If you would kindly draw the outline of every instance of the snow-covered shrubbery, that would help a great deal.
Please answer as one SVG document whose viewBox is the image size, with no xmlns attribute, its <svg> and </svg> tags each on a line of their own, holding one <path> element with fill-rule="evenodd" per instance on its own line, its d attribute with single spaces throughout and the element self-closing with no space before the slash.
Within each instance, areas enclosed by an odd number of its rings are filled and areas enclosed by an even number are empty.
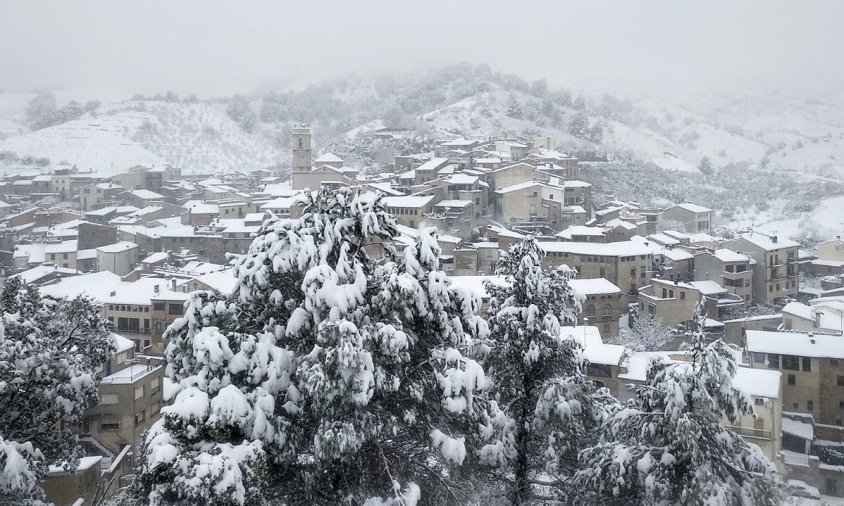
<svg viewBox="0 0 844 506">
<path fill-rule="evenodd" d="M 69 470 L 76 467 L 80 453 L 77 433 L 84 411 L 97 403 L 97 387 L 96 370 L 115 349 L 115 344 L 97 307 L 86 299 L 62 300 L 42 299 L 34 286 L 25 285 L 17 277 L 5 280 L 0 302 L 2 317 L 0 325 L 0 420 L 0 504 L 38 504 L 44 495 L 37 482 L 46 472 L 49 465 L 59 465 Z"/>
</svg>

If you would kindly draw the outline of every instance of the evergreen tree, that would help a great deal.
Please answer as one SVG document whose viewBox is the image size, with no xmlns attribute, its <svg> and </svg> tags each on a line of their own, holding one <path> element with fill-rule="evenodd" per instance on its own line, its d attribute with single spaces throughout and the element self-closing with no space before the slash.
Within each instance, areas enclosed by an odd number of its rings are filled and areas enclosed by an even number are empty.
<svg viewBox="0 0 844 506">
<path fill-rule="evenodd" d="M 482 450 L 482 462 L 503 471 L 502 482 L 506 483 L 506 493 L 512 504 L 519 505 L 544 500 L 562 500 L 573 496 L 570 479 L 574 472 L 578 451 L 589 444 L 600 422 L 613 407 L 614 401 L 605 389 L 596 392 L 593 385 L 582 373 L 581 346 L 572 339 L 561 339 L 561 325 L 575 325 L 582 300 L 567 283 L 576 273 L 564 265 L 546 274 L 540 266 L 544 253 L 532 237 L 513 246 L 497 267 L 497 273 L 506 277 L 510 287 L 488 283 L 486 289 L 491 296 L 489 349 L 485 365 L 494 384 L 498 403 L 492 405 L 492 415 L 487 432 L 491 440 Z M 494 408 L 500 405 L 500 410 L 497 414 Z"/>
<path fill-rule="evenodd" d="M 252 110 L 248 101 L 243 95 L 234 95 L 229 101 L 226 112 L 229 117 L 245 131 L 251 133 L 254 129 L 256 125 L 257 119 L 255 114 Z"/>
<path fill-rule="evenodd" d="M 81 424 L 84 411 L 97 403 L 97 383 L 95 371 L 115 349 L 115 344 L 96 306 L 86 299 L 78 298 L 71 301 L 41 298 L 36 288 L 25 284 L 15 277 L 6 280 L 0 298 L 0 405 L 4 407 L 0 415 L 0 497 L 0 504 L 38 504 L 44 495 L 37 482 L 46 472 L 49 465 L 60 465 L 69 470 L 74 469 L 81 453 L 76 430 Z"/>
<path fill-rule="evenodd" d="M 486 337 L 485 322 L 474 315 L 481 301 L 451 287 L 438 265 L 439 249 L 432 229 L 422 231 L 416 244 L 399 253 L 390 245 L 397 233 L 394 219 L 386 212 L 381 197 L 341 189 L 308 196 L 301 219 L 265 222 L 246 254 L 237 262 L 238 289 L 230 299 L 200 293 L 191 300 L 185 317 L 169 327 L 166 374 L 181 386 L 173 405 L 162 409 L 163 418 L 147 433 L 136 493 L 153 504 L 259 504 L 272 500 L 287 504 L 415 504 L 422 492 L 431 504 L 462 503 L 460 482 L 466 478 L 460 467 L 472 465 L 478 422 L 484 419 L 484 374 L 477 362 L 467 357 L 469 336 Z M 386 257 L 378 263 L 367 252 L 381 250 Z"/>
<path fill-rule="evenodd" d="M 700 172 L 706 176 L 710 176 L 714 175 L 715 171 L 714 167 L 712 165 L 710 158 L 705 156 L 700 159 L 699 168 Z"/>
<path fill-rule="evenodd" d="M 601 429 L 601 442 L 583 451 L 580 456 L 582 466 L 574 481 L 588 500 L 603 504 L 780 505 L 781 482 L 774 467 L 758 446 L 750 444 L 721 423 L 722 416 L 734 424 L 741 416 L 754 413 L 749 397 L 733 385 L 736 368 L 733 350 L 720 340 L 706 344 L 703 332 L 706 317 L 702 299 L 696 309 L 689 363 L 670 363 L 657 359 L 650 364 L 646 384 L 635 388 L 635 397 L 626 408 L 613 414 Z"/>
</svg>

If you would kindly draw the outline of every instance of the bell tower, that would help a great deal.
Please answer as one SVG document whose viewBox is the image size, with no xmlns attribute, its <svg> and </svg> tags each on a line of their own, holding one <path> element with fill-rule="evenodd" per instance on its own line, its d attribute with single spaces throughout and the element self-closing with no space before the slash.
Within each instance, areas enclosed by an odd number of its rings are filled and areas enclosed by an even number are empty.
<svg viewBox="0 0 844 506">
<path fill-rule="evenodd" d="M 310 128 L 309 124 L 294 124 L 292 129 L 293 145 L 292 153 L 293 155 L 293 172 L 310 172 L 312 165 L 311 140 Z"/>
<path fill-rule="evenodd" d="M 292 130 L 292 158 L 291 185 L 294 190 L 304 189 L 307 184 L 307 175 L 310 171 L 312 166 L 311 137 L 309 124 L 303 123 L 294 123 Z"/>
</svg>

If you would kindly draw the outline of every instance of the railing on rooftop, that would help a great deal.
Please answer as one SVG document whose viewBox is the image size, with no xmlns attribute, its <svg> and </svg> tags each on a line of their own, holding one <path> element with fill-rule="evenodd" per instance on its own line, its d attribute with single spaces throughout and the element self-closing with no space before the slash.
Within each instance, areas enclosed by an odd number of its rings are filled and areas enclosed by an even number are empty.
<svg viewBox="0 0 844 506">
<path fill-rule="evenodd" d="M 109 376 L 104 377 L 100 381 L 101 384 L 130 384 L 150 374 L 161 367 L 160 365 L 149 365 L 130 375 L 126 375 L 114 376 L 122 371 L 118 371 Z"/>
</svg>

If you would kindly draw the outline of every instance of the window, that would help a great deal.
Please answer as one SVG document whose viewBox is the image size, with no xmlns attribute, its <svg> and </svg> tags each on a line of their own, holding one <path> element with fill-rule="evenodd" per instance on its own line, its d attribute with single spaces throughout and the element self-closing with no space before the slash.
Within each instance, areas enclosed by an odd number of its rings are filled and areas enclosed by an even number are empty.
<svg viewBox="0 0 844 506">
<path fill-rule="evenodd" d="M 68 253 L 63 253 L 63 259 L 68 259 Z"/>
<path fill-rule="evenodd" d="M 762 398 L 757 398 L 759 397 L 755 398 L 754 399 L 754 404 L 758 406 L 761 406 L 765 404 L 765 400 Z"/>
<path fill-rule="evenodd" d="M 791 355 L 782 355 L 782 369 L 789 370 L 799 370 L 799 357 Z"/>
<path fill-rule="evenodd" d="M 808 400 L 807 403 L 807 410 L 809 411 L 813 411 L 813 402 L 812 400 Z"/>
<path fill-rule="evenodd" d="M 163 311 L 165 308 L 165 304 L 162 302 L 154 302 L 153 305 L 153 309 L 156 311 Z"/>
<path fill-rule="evenodd" d="M 602 315 L 605 316 L 612 316 L 612 306 L 609 304 L 605 304 L 602 309 Z"/>
<path fill-rule="evenodd" d="M 119 398 L 117 394 L 111 393 L 106 394 L 102 394 L 100 397 L 100 405 L 111 405 L 118 404 Z"/>
<path fill-rule="evenodd" d="M 793 402 L 792 406 L 793 408 L 793 410 L 799 410 L 799 403 L 797 402 Z"/>
<path fill-rule="evenodd" d="M 123 363 L 127 360 L 127 356 L 126 352 L 122 352 L 117 355 L 116 362 L 118 365 Z"/>
<path fill-rule="evenodd" d="M 792 386 L 796 385 L 796 376 L 792 374 L 789 374 L 787 378 L 787 383 Z"/>
<path fill-rule="evenodd" d="M 184 313 L 183 304 L 180 303 L 176 304 L 172 303 L 169 305 L 169 309 L 168 313 L 172 315 L 183 315 Z"/>
<path fill-rule="evenodd" d="M 160 389 L 160 382 L 158 381 L 154 381 L 156 382 L 151 383 L 151 395 L 157 393 Z"/>
<path fill-rule="evenodd" d="M 844 410 L 844 401 L 839 401 L 839 410 Z"/>
<path fill-rule="evenodd" d="M 769 353 L 768 355 L 767 353 L 768 368 L 771 369 L 779 369 L 780 367 L 780 358 L 778 354 L 773 354 Z"/>
<path fill-rule="evenodd" d="M 685 299 L 686 293 L 684 291 L 680 291 L 680 299 L 683 300 Z"/>
<path fill-rule="evenodd" d="M 136 400 L 142 398 L 144 395 L 144 387 L 145 386 L 141 385 L 135 388 L 135 398 Z"/>
<path fill-rule="evenodd" d="M 838 360 L 836 359 L 830 359 L 829 361 L 829 365 L 832 367 L 837 367 L 838 365 Z"/>
<path fill-rule="evenodd" d="M 840 375 L 837 375 L 837 386 L 844 386 L 844 376 Z"/>
<path fill-rule="evenodd" d="M 114 421 L 110 421 L 108 422 L 101 422 L 100 426 L 101 430 L 106 431 L 106 430 L 113 431 L 119 430 L 120 426 L 119 422 Z"/>
<path fill-rule="evenodd" d="M 600 377 L 611 377 L 611 366 L 607 365 L 599 364 L 594 364 L 590 363 L 587 367 L 587 375 L 591 376 Z"/>
<path fill-rule="evenodd" d="M 590 304 L 586 308 L 584 315 L 587 317 L 594 317 L 595 315 L 596 310 L 595 306 Z"/>
<path fill-rule="evenodd" d="M 135 424 L 137 425 L 142 423 L 145 419 L 145 412 L 141 411 L 135 414 Z"/>
<path fill-rule="evenodd" d="M 811 371 L 811 358 L 809 357 L 803 357 L 802 360 L 802 370 L 805 372 Z"/>
</svg>

